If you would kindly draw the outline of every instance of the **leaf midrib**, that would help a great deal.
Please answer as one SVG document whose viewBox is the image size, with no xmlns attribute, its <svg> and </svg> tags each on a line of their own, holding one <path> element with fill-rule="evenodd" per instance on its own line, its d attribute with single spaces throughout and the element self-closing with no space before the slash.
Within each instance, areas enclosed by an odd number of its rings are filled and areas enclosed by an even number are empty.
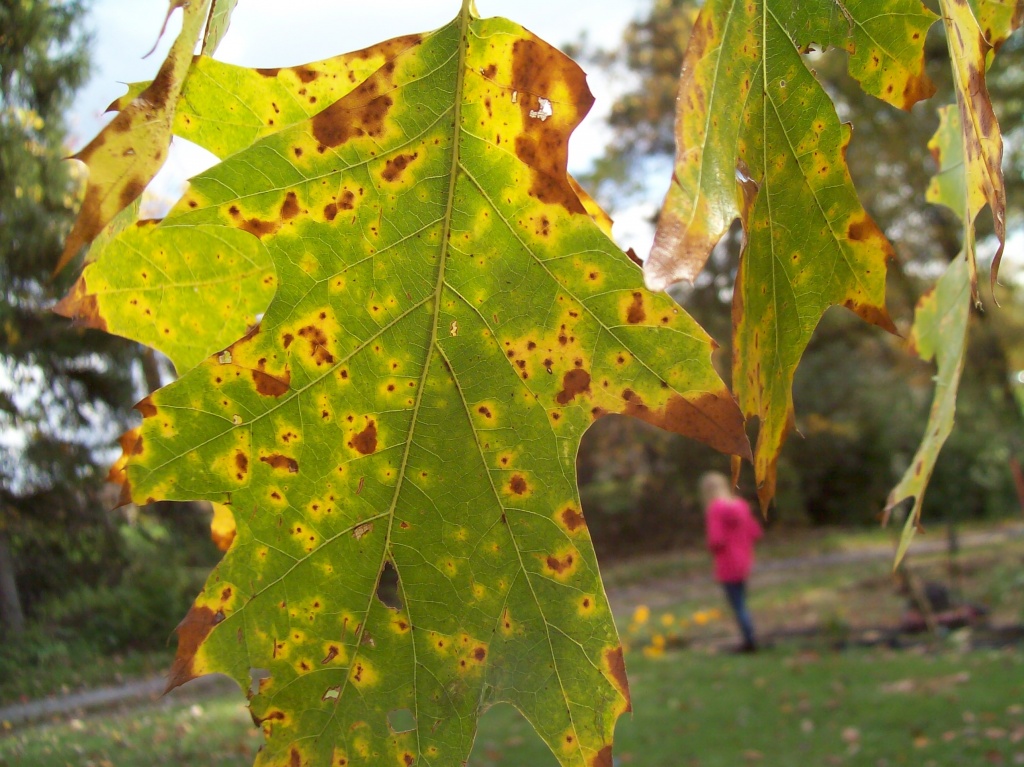
<svg viewBox="0 0 1024 767">
<path fill-rule="evenodd" d="M 438 324 L 454 206 L 453 202 L 460 163 L 462 102 L 463 98 L 471 0 L 464 0 L 459 15 L 459 57 L 457 62 L 453 117 L 453 135 L 449 174 L 449 185 L 445 203 L 437 278 L 432 298 L 434 304 L 431 322 L 431 337 L 428 345 L 402 457 L 399 466 L 392 501 L 386 513 L 388 523 L 377 576 L 378 581 L 390 557 L 401 585 L 402 579 L 398 564 L 391 555 L 391 548 L 395 511 L 401 494 L 424 392 L 438 338 Z M 409 619 L 410 641 L 413 657 L 412 702 L 414 719 L 419 722 L 417 673 L 419 665 L 416 655 L 415 626 L 412 616 L 411 604 L 407 598 L 403 603 Z M 353 655 L 349 663 L 349 670 L 359 656 L 368 617 L 376 596 L 375 589 L 370 592 L 363 622 L 354 643 Z M 321 730 L 320 735 L 327 731 L 335 719 L 341 701 L 346 693 L 351 674 L 347 674 L 338 695 L 334 709 Z M 417 744 L 417 757 L 421 756 L 420 725 L 415 728 Z"/>
</svg>

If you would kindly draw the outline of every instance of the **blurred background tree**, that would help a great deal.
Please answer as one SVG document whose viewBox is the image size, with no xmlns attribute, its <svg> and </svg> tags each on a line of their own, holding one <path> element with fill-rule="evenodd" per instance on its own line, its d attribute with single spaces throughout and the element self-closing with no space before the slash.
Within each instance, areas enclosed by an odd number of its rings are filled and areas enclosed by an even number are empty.
<svg viewBox="0 0 1024 767">
<path fill-rule="evenodd" d="M 101 568 L 117 576 L 121 557 L 119 535 L 98 495 L 110 446 L 126 423 L 125 405 L 138 392 L 131 375 L 137 351 L 128 343 L 102 333 L 72 328 L 49 309 L 68 289 L 74 269 L 52 280 L 51 273 L 75 214 L 78 184 L 73 165 L 62 160 L 67 153 L 65 114 L 76 89 L 84 83 L 89 71 L 88 40 L 82 29 L 83 3 L 51 0 L 4 0 L 0 5 L 0 369 L 0 523 L 0 581 L 3 585 L 3 627 L 16 633 L 23 625 L 23 610 L 49 590 L 72 579 L 95 580 Z"/>
<path fill-rule="evenodd" d="M 116 454 L 116 438 L 130 425 L 129 405 L 151 388 L 139 346 L 101 332 L 75 327 L 49 310 L 66 293 L 78 268 L 70 268 L 54 279 L 51 275 L 74 217 L 80 185 L 77 164 L 66 162 L 67 132 L 64 115 L 89 72 L 88 36 L 84 30 L 85 4 L 79 0 L 1 0 L 0 5 L 0 489 L 0 632 L 21 633 L 28 618 L 47 612 L 59 623 L 80 623 L 86 614 L 103 624 L 97 631 L 111 636 L 110 612 L 132 612 L 112 595 L 128 581 L 151 592 L 151 602 L 163 611 L 174 598 L 172 583 L 139 576 L 142 563 L 153 558 L 153 545 L 168 536 L 159 511 L 111 513 L 116 497 L 102 479 Z M 46 608 L 47 598 L 67 594 L 73 584 L 78 590 L 72 605 Z M 176 610 L 159 619 L 161 641 L 173 626 Z M 144 632 L 138 610 L 129 618 Z"/>
<path fill-rule="evenodd" d="M 876 522 L 888 493 L 911 458 L 924 429 L 931 396 L 933 369 L 908 355 L 903 341 L 863 324 L 843 309 L 834 309 L 825 316 L 803 360 L 794 385 L 798 432 L 787 442 L 779 465 L 779 495 L 771 519 L 790 524 L 863 524 Z M 847 158 L 864 203 L 897 248 L 898 259 L 891 266 L 887 301 L 902 333 L 909 333 L 915 303 L 960 248 L 963 227 L 950 210 L 926 203 L 923 195 L 936 166 L 926 146 L 937 125 L 936 106 L 955 101 L 941 25 L 934 25 L 927 44 L 928 70 L 939 92 L 906 114 L 866 95 L 847 74 L 845 52 L 809 53 L 810 65 L 835 101 L 840 117 L 855 126 Z M 673 165 L 675 102 L 683 51 L 700 5 L 692 0 L 652 0 L 629 27 L 618 50 L 595 50 L 582 41 L 572 52 L 590 67 L 599 67 L 622 87 L 607 120 L 610 137 L 607 149 L 584 180 L 614 217 L 626 209 L 647 211 L 653 221 Z M 1007 514 L 1018 506 L 1010 463 L 1021 456 L 1024 431 L 1017 377 L 1024 349 L 1021 290 L 1007 287 L 998 294 L 1002 309 L 988 300 L 986 314 L 975 315 L 956 428 L 941 457 L 925 503 L 926 520 L 983 518 Z M 694 479 L 706 468 L 725 468 L 723 460 L 696 445 L 628 422 L 603 419 L 585 439 L 580 456 L 582 491 L 589 522 L 601 554 L 611 556 L 699 539 L 702 522 Z M 988 81 L 1005 139 L 1009 229 L 1019 232 L 1024 220 L 1024 44 L 1019 34 L 1003 46 Z M 741 240 L 738 224 L 716 249 L 693 286 L 677 285 L 673 294 L 723 347 L 717 358 L 722 376 L 730 377 L 731 298 Z M 617 470 L 631 461 L 642 466 L 640 473 Z M 643 448 L 630 448 L 631 459 L 621 455 L 634 439 Z M 990 221 L 981 227 L 979 237 L 992 233 Z M 1013 280 L 1013 266 L 1007 267 L 1003 279 Z"/>
</svg>

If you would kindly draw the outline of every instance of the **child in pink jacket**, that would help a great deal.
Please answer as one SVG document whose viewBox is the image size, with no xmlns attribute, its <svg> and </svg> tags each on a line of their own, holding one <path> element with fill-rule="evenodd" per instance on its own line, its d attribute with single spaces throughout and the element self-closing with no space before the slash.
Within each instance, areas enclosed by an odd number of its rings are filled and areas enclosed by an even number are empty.
<svg viewBox="0 0 1024 767">
<path fill-rule="evenodd" d="M 732 494 L 729 482 L 723 474 L 710 472 L 701 477 L 700 488 L 705 505 L 705 517 L 708 546 L 714 557 L 715 577 L 723 586 L 743 637 L 740 652 L 755 652 L 757 647 L 753 622 L 746 604 L 746 583 L 754 561 L 754 544 L 762 535 L 762 528 L 753 515 L 746 501 Z"/>
</svg>

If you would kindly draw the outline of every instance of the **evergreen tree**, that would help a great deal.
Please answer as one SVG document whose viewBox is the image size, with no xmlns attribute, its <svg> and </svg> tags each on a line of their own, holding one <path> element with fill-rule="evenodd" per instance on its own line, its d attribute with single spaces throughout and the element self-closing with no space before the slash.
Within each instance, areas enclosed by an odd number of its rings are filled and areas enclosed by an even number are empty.
<svg viewBox="0 0 1024 767">
<path fill-rule="evenodd" d="M 79 183 L 73 163 L 65 162 L 66 130 L 64 116 L 76 89 L 84 83 L 89 70 L 88 40 L 83 28 L 85 6 L 80 0 L 0 0 L 0 597 L 2 628 L 18 633 L 23 624 L 22 602 L 57 584 L 102 562 L 109 568 L 118 548 L 118 537 L 108 517 L 109 504 L 98 500 L 103 470 L 112 454 L 110 448 L 128 420 L 123 403 L 133 401 L 134 345 L 100 332 L 77 328 L 50 311 L 57 298 L 65 294 L 76 269 L 51 277 L 73 217 Z"/>
</svg>

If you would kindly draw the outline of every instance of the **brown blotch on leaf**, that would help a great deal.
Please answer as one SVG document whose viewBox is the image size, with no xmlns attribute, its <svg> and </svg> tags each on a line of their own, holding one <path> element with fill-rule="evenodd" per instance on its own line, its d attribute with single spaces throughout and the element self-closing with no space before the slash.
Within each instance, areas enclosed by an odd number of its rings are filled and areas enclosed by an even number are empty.
<svg viewBox="0 0 1024 767">
<path fill-rule="evenodd" d="M 627 322 L 631 324 L 637 324 L 643 322 L 646 318 L 646 314 L 643 301 L 643 294 L 638 291 L 633 293 L 633 300 L 628 309 L 627 314 Z"/>
<path fill-rule="evenodd" d="M 571 213 L 586 214 L 586 210 L 568 181 L 567 166 L 568 136 L 593 105 L 594 99 L 587 86 L 585 73 L 558 50 L 534 38 L 522 38 L 513 44 L 512 86 L 519 94 L 519 102 L 525 131 L 515 138 L 516 155 L 533 170 L 529 194 L 544 203 L 561 205 Z M 541 120 L 529 114 L 539 106 L 538 98 L 549 98 L 560 81 L 570 93 L 571 103 L 560 103 L 554 108 L 575 111 L 567 125 L 560 113 L 556 119 Z"/>
<path fill-rule="evenodd" d="M 327 221 L 333 221 L 336 216 L 338 211 L 338 207 L 336 203 L 328 203 L 324 208 L 324 216 Z"/>
<path fill-rule="evenodd" d="M 613 767 L 612 746 L 610 745 L 606 745 L 599 751 L 595 755 L 591 763 L 591 767 Z"/>
<path fill-rule="evenodd" d="M 244 478 L 244 476 L 247 472 L 248 466 L 248 457 L 242 452 L 240 451 L 235 453 L 235 463 L 238 470 L 235 477 L 240 480 Z"/>
<path fill-rule="evenodd" d="M 210 607 L 193 605 L 176 629 L 178 637 L 178 646 L 175 658 L 169 673 L 165 694 L 196 677 L 193 668 L 194 656 L 213 628 L 225 619 L 224 613 L 220 611 L 214 612 Z"/>
<path fill-rule="evenodd" d="M 298 473 L 299 466 L 296 460 L 290 457 L 279 454 L 272 454 L 272 455 L 260 457 L 260 461 L 269 465 L 272 469 L 286 470 L 290 473 Z"/>
<path fill-rule="evenodd" d="M 632 711 L 628 680 L 625 668 L 622 646 L 613 649 L 605 650 L 604 657 L 605 663 L 613 682 L 620 693 L 626 701 L 626 712 Z"/>
<path fill-rule="evenodd" d="M 83 274 L 75 284 L 70 293 L 54 306 L 53 311 L 58 314 L 73 320 L 76 325 L 107 331 L 108 327 L 106 320 L 101 314 L 96 296 L 88 293 L 88 288 Z"/>
<path fill-rule="evenodd" d="M 639 395 L 628 388 L 621 393 L 624 406 L 620 412 L 647 422 L 666 430 L 696 439 L 725 454 L 741 456 L 749 460 L 751 456 L 749 443 L 745 434 L 743 417 L 735 401 L 726 389 L 718 393 L 704 392 L 693 396 L 689 399 L 677 394 L 671 395 L 665 405 L 659 410 L 653 410 L 647 406 Z"/>
<path fill-rule="evenodd" d="M 928 99 L 936 93 L 936 87 L 934 83 L 927 75 L 922 72 L 913 75 L 908 78 L 902 93 L 903 101 L 901 108 L 908 111 L 917 102 Z"/>
<path fill-rule="evenodd" d="M 566 529 L 571 532 L 574 532 L 581 528 L 587 527 L 583 515 L 576 509 L 570 506 L 565 508 L 560 514 L 561 521 Z"/>
<path fill-rule="evenodd" d="M 486 418 L 490 419 L 493 416 L 489 408 L 485 406 L 481 406 L 476 410 L 482 415 Z"/>
<path fill-rule="evenodd" d="M 548 555 L 545 560 L 546 566 L 555 573 L 560 574 L 571 568 L 575 561 L 574 555 L 570 553 L 560 559 L 553 555 Z"/>
<path fill-rule="evenodd" d="M 256 70 L 258 74 L 267 78 L 276 77 L 280 71 L 280 68 L 257 68 Z"/>
<path fill-rule="evenodd" d="M 377 446 L 377 428 L 374 420 L 369 419 L 365 428 L 360 432 L 354 436 L 348 445 L 364 455 L 368 455 L 376 452 Z"/>
<path fill-rule="evenodd" d="M 139 197 L 143 192 L 145 188 L 146 184 L 137 178 L 127 182 L 121 191 L 120 196 L 120 204 L 122 209 L 127 207 Z"/>
<path fill-rule="evenodd" d="M 157 415 L 157 409 L 152 400 L 151 396 L 147 396 L 137 403 L 133 408 L 142 414 L 143 418 L 148 418 Z"/>
<path fill-rule="evenodd" d="M 289 767 L 302 767 L 301 762 L 301 757 L 298 751 L 293 748 L 290 752 L 290 756 Z"/>
<path fill-rule="evenodd" d="M 281 219 L 287 220 L 293 218 L 299 214 L 300 210 L 295 192 L 289 191 L 286 195 L 285 199 L 280 210 Z"/>
<path fill-rule="evenodd" d="M 307 66 L 301 66 L 299 67 L 294 67 L 292 70 L 297 76 L 302 83 L 308 83 L 317 79 L 321 73 Z"/>
<path fill-rule="evenodd" d="M 322 329 L 314 325 L 309 325 L 298 330 L 298 335 L 308 341 L 311 347 L 311 356 L 318 366 L 333 363 L 335 359 L 332 354 L 328 351 L 327 346 L 328 340 L 326 335 Z"/>
<path fill-rule="evenodd" d="M 855 241 L 862 241 L 870 239 L 878 233 L 878 229 L 874 222 L 866 218 L 851 221 L 848 227 L 847 232 L 848 239 Z"/>
<path fill-rule="evenodd" d="M 517 495 L 523 495 L 528 489 L 528 485 L 524 477 L 518 474 L 514 474 L 509 483 L 509 488 L 511 492 Z"/>
<path fill-rule="evenodd" d="M 486 658 L 487 653 L 486 649 L 482 646 L 477 646 L 473 651 L 473 656 L 476 661 L 481 662 Z"/>
<path fill-rule="evenodd" d="M 383 179 L 388 182 L 392 182 L 399 178 L 410 163 L 418 157 L 418 153 L 400 154 L 393 158 L 386 161 L 385 167 L 381 174 Z"/>
<path fill-rule="evenodd" d="M 242 220 L 238 223 L 239 228 L 259 238 L 273 234 L 277 231 L 280 225 L 277 221 L 264 221 L 254 217 L 253 218 Z"/>
<path fill-rule="evenodd" d="M 561 405 L 565 405 L 572 401 L 579 394 L 588 393 L 590 389 L 591 375 L 586 371 L 579 368 L 575 368 L 565 373 L 562 384 L 563 389 L 556 396 L 556 401 Z"/>
<path fill-rule="evenodd" d="M 311 125 L 314 137 L 320 144 L 319 151 L 340 146 L 352 138 L 364 136 L 379 137 L 383 132 L 384 121 L 394 102 L 388 94 L 378 95 L 391 83 L 387 72 L 379 70 L 356 89 L 312 118 Z"/>
<path fill-rule="evenodd" d="M 290 390 L 290 374 L 286 369 L 284 378 L 279 378 L 269 374 L 261 370 L 251 370 L 251 375 L 258 393 L 262 395 L 277 398 L 282 396 Z"/>
</svg>

